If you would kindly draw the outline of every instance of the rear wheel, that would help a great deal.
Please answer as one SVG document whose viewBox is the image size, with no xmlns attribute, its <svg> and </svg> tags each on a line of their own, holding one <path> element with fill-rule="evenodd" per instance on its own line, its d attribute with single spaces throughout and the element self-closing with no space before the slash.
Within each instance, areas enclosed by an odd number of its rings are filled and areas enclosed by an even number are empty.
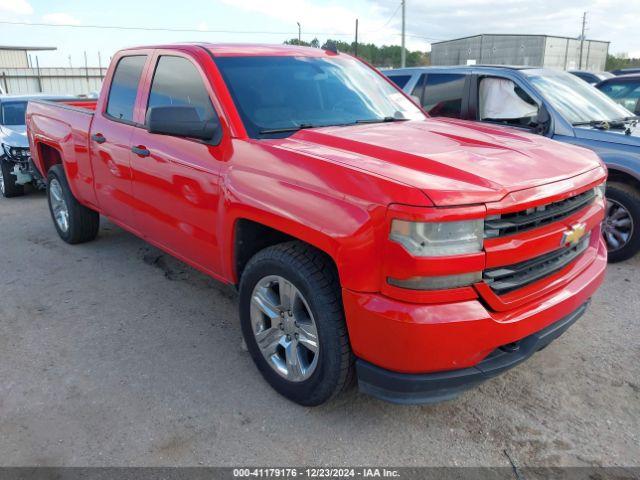
<svg viewBox="0 0 640 480">
<path fill-rule="evenodd" d="M 47 194 L 50 212 L 56 229 L 59 235 L 65 242 L 73 244 L 86 242 L 92 240 L 97 236 L 99 228 L 99 214 L 92 210 L 80 204 L 73 195 L 70 189 L 62 165 L 55 165 L 49 171 L 48 177 Z"/>
<path fill-rule="evenodd" d="M 353 361 L 345 322 L 338 277 L 330 260 L 320 252 L 302 242 L 289 242 L 264 249 L 251 259 L 244 270 L 240 285 L 240 319 L 244 338 L 252 358 L 265 379 L 276 391 L 293 401 L 306 406 L 319 405 L 345 389 L 350 384 L 353 377 Z"/>
<path fill-rule="evenodd" d="M 603 223 L 603 235 L 607 244 L 609 261 L 614 262 L 622 261 L 631 257 L 640 250 L 640 208 L 640 194 L 632 186 L 618 182 L 608 182 L 606 193 L 607 206 L 605 219 Z"/>
<path fill-rule="evenodd" d="M 0 159 L 0 193 L 6 198 L 16 197 L 24 195 L 24 186 L 16 183 L 16 177 L 12 172 L 14 164 L 12 162 Z"/>
</svg>

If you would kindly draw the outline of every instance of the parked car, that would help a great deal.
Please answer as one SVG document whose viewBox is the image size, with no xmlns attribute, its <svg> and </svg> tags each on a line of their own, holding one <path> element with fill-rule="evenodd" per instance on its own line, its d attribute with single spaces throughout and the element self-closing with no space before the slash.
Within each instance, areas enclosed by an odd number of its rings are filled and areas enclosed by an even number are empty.
<svg viewBox="0 0 640 480">
<path fill-rule="evenodd" d="M 601 82 L 596 85 L 597 88 L 617 103 L 640 116 L 640 74 L 634 75 L 626 75 L 612 78 Z"/>
<path fill-rule="evenodd" d="M 611 73 L 617 76 L 623 75 L 634 74 L 640 74 L 640 67 L 627 67 L 629 68 L 624 68 L 611 71 Z"/>
<path fill-rule="evenodd" d="M 25 114 L 28 101 L 36 98 L 50 100 L 69 97 L 34 95 L 7 95 L 0 97 L 0 193 L 5 197 L 14 197 L 24 195 L 24 185 L 31 184 L 36 188 L 44 188 L 45 182 L 31 161 L 28 141 L 26 133 Z"/>
<path fill-rule="evenodd" d="M 292 46 L 180 44 L 123 50 L 114 56 L 96 107 L 78 108 L 59 102 L 30 102 L 27 113 L 29 138 L 36 166 L 47 177 L 49 205 L 56 230 L 63 240 L 72 244 L 92 240 L 98 234 L 100 214 L 198 269 L 239 289 L 240 322 L 248 350 L 264 378 L 282 395 L 304 405 L 319 405 L 348 386 L 355 374 L 362 391 L 392 402 L 415 403 L 444 400 L 525 360 L 565 331 L 582 313 L 603 279 L 607 252 L 599 231 L 605 208 L 603 197 L 606 169 L 594 152 L 526 133 L 459 120 L 430 119 L 383 75 L 359 60 L 337 52 Z"/>
<path fill-rule="evenodd" d="M 592 149 L 604 160 L 609 169 L 607 218 L 603 230 L 609 251 L 609 259 L 613 262 L 628 259 L 640 250 L 640 129 L 637 116 L 576 77 L 565 72 L 527 67 L 480 66 L 460 66 L 456 67 L 428 67 L 392 70 L 383 72 L 395 82 L 399 77 L 405 84 L 404 91 L 418 97 L 423 107 L 430 115 L 472 120 L 514 127 L 524 131 L 532 131 L 556 140 Z"/>
<path fill-rule="evenodd" d="M 580 70 L 571 70 L 568 72 L 574 75 L 592 85 L 594 85 L 602 81 L 615 76 L 615 75 L 609 72 L 595 72 Z"/>
</svg>

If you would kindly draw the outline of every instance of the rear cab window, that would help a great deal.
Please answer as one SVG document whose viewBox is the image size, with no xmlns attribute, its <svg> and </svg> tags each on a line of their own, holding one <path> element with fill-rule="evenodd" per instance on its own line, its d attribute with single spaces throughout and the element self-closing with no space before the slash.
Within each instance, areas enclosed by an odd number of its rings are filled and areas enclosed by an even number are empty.
<svg viewBox="0 0 640 480">
<path fill-rule="evenodd" d="M 107 102 L 106 114 L 113 119 L 125 122 L 133 122 L 133 115 L 138 88 L 147 58 L 147 55 L 134 55 L 122 57 L 118 62 L 112 79 Z"/>
<path fill-rule="evenodd" d="M 600 88 L 601 91 L 610 97 L 619 104 L 631 111 L 637 114 L 640 112 L 640 78 L 636 81 L 614 82 L 610 82 L 603 84 Z"/>
<path fill-rule="evenodd" d="M 413 76 L 409 75 L 390 75 L 392 76 L 387 77 L 399 87 L 399 88 L 403 89 L 407 84 L 411 78 Z"/>
<path fill-rule="evenodd" d="M 453 118 L 462 118 L 462 106 L 465 90 L 465 85 L 466 75 L 460 74 L 428 73 L 425 80 L 418 83 L 423 86 L 425 92 L 417 91 L 413 95 L 421 95 L 423 108 L 432 116 L 437 116 Z"/>
</svg>

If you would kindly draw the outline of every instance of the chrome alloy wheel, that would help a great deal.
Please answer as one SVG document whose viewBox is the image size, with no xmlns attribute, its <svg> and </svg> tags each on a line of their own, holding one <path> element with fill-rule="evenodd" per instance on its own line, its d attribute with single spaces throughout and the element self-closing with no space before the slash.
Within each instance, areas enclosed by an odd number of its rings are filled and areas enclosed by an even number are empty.
<svg viewBox="0 0 640 480">
<path fill-rule="evenodd" d="M 5 192 L 5 187 L 4 176 L 2 170 L 2 168 L 0 168 L 0 193 L 4 194 Z"/>
<path fill-rule="evenodd" d="M 258 347 L 272 369 L 289 381 L 300 382 L 309 378 L 317 368 L 319 352 L 318 334 L 316 324 L 308 304 L 301 292 L 289 281 L 280 276 L 273 275 L 262 278 L 254 287 L 251 299 L 250 314 L 252 329 Z"/>
<path fill-rule="evenodd" d="M 49 196 L 54 219 L 61 231 L 66 233 L 69 228 L 69 211 L 63 193 L 61 185 L 57 179 L 51 179 L 49 187 Z"/>
<path fill-rule="evenodd" d="M 625 206 L 618 201 L 607 198 L 606 216 L 602 226 L 603 230 L 603 234 L 609 251 L 615 251 L 624 247 L 629 241 L 633 233 L 634 226 L 632 216 Z"/>
</svg>

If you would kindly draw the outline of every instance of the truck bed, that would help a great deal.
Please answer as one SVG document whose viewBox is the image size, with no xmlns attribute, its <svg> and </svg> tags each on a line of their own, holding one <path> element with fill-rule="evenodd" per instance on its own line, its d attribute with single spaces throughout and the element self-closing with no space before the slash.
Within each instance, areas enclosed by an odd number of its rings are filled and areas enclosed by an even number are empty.
<svg viewBox="0 0 640 480">
<path fill-rule="evenodd" d="M 78 199 L 90 205 L 95 205 L 95 194 L 92 187 L 93 177 L 89 154 L 89 138 L 92 119 L 97 103 L 96 99 L 74 98 L 54 101 L 46 100 L 38 100 L 30 101 L 27 108 L 26 120 L 33 161 L 40 173 L 46 178 L 49 168 L 56 163 L 56 155 L 61 155 L 64 159 L 65 170 L 74 194 Z M 39 148 L 33 148 L 37 143 Z"/>
</svg>

